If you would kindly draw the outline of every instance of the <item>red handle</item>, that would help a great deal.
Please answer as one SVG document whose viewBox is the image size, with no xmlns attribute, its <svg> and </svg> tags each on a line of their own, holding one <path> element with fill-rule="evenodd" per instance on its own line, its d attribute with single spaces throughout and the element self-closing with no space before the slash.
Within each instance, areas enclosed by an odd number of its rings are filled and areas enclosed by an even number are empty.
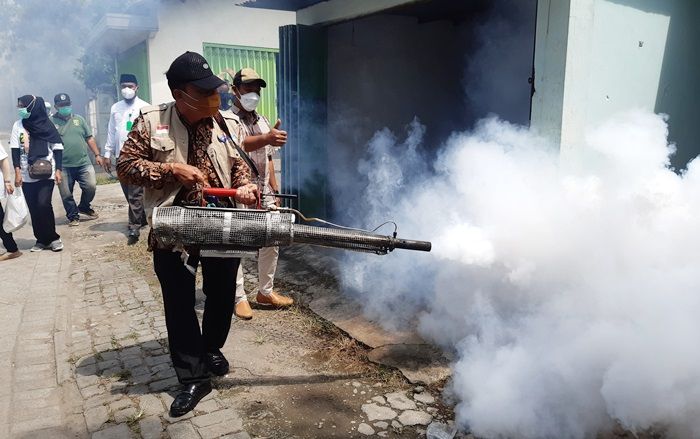
<svg viewBox="0 0 700 439">
<path fill-rule="evenodd" d="M 231 198 L 235 197 L 237 193 L 237 189 L 229 188 L 217 188 L 207 187 L 202 189 L 203 196 L 226 197 L 231 197 Z M 261 209 L 261 201 L 259 197 L 258 197 L 256 205 L 256 209 Z"/>
<path fill-rule="evenodd" d="M 237 190 L 232 188 L 216 188 L 208 187 L 203 189 L 203 196 L 228 197 L 235 197 L 237 193 Z"/>
</svg>

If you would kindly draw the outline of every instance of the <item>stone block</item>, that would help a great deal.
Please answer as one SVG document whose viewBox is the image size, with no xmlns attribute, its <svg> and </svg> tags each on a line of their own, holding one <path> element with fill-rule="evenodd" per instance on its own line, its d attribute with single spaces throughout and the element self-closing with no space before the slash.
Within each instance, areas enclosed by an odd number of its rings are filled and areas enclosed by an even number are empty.
<svg viewBox="0 0 700 439">
<path fill-rule="evenodd" d="M 232 408 L 221 410 L 204 415 L 197 416 L 192 419 L 193 424 L 198 427 L 204 427 L 220 423 L 224 423 L 236 426 L 241 425 L 236 429 L 238 430 L 242 429 L 242 421 L 240 417 Z M 232 430 L 228 432 L 233 432 L 237 430 Z"/>
<path fill-rule="evenodd" d="M 161 439 L 162 435 L 163 427 L 161 420 L 158 416 L 149 416 L 139 421 L 140 432 L 143 439 Z"/>
<path fill-rule="evenodd" d="M 110 426 L 102 430 L 96 432 L 92 434 L 92 439 L 126 439 L 133 438 L 132 432 L 126 424 L 120 424 L 116 425 Z"/>
<path fill-rule="evenodd" d="M 200 437 L 195 430 L 191 424 L 187 422 L 181 422 L 169 425 L 167 428 L 167 433 L 170 439 L 200 439 Z"/>
<path fill-rule="evenodd" d="M 201 428 L 198 430 L 203 439 L 211 439 L 218 438 L 226 434 L 238 432 L 243 428 L 241 419 L 235 422 L 224 422 L 216 424 Z M 193 421 L 197 419 L 196 416 Z"/>
<path fill-rule="evenodd" d="M 106 406 L 100 405 L 86 410 L 84 414 L 86 423 L 89 431 L 92 432 L 99 430 L 108 420 L 109 416 L 109 412 Z"/>
<path fill-rule="evenodd" d="M 149 394 L 141 396 L 138 400 L 139 406 L 146 416 L 155 415 L 161 415 L 165 412 L 165 408 L 161 399 L 155 395 Z"/>
</svg>

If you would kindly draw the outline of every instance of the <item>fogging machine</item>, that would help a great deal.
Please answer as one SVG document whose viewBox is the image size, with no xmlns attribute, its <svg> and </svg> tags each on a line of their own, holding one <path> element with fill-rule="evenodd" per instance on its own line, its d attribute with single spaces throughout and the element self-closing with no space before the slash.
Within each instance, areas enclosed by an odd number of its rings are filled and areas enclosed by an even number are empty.
<svg viewBox="0 0 700 439">
<path fill-rule="evenodd" d="M 380 235 L 370 231 L 339 226 L 317 218 L 307 218 L 297 210 L 283 207 L 273 210 L 224 208 L 220 207 L 184 207 L 171 206 L 154 208 L 152 219 L 152 230 L 157 241 L 164 245 L 174 247 L 190 247 L 199 248 L 201 256 L 238 257 L 254 254 L 260 247 L 287 246 L 294 244 L 305 244 L 379 254 L 386 254 L 396 249 L 416 250 L 430 252 L 431 242 L 402 239 L 396 236 L 396 225 L 392 236 Z M 236 189 L 210 188 L 202 188 L 202 200 L 208 197 L 233 198 L 236 194 Z M 325 227 L 296 223 L 297 216 L 302 220 L 308 222 L 321 222 L 331 226 Z"/>
</svg>

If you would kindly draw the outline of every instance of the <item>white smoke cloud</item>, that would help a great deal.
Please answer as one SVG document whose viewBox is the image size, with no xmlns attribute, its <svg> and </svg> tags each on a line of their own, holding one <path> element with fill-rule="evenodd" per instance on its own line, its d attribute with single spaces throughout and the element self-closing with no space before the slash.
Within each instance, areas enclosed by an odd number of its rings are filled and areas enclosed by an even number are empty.
<svg viewBox="0 0 700 439">
<path fill-rule="evenodd" d="M 408 127 L 407 141 L 398 141 L 387 130 L 376 134 L 359 169 L 367 180 L 366 203 L 351 207 L 374 222 L 391 218 L 400 223 L 399 236 L 433 241 L 433 253 L 397 252 L 369 265 L 365 256 L 348 258 L 343 283 L 348 290 L 369 292 L 361 296 L 368 313 L 390 327 L 418 321 L 421 334 L 457 354 L 452 391 L 458 400 L 457 420 L 482 437 L 584 438 L 611 427 L 616 421 L 634 432 L 664 425 L 677 437 L 700 436 L 700 346 L 695 339 L 700 332 L 700 269 L 700 239 L 695 231 L 700 213 L 700 165 L 694 160 L 682 176 L 667 169 L 674 147 L 667 144 L 667 127 L 663 117 L 635 110 L 620 116 L 593 131 L 577 152 L 562 163 L 557 149 L 531 131 L 492 118 L 480 122 L 473 131 L 453 136 L 431 170 L 421 158 L 420 138 L 424 130 L 416 120 Z"/>
</svg>

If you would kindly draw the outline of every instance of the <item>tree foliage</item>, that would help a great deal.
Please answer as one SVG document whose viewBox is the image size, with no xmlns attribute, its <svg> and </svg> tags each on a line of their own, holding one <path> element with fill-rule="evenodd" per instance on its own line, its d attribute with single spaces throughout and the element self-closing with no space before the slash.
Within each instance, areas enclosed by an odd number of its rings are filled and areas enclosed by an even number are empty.
<svg viewBox="0 0 700 439">
<path fill-rule="evenodd" d="M 43 56 L 63 56 L 66 63 L 78 58 L 78 63 L 74 69 L 74 73 L 84 84 L 87 89 L 95 90 L 101 86 L 114 83 L 115 69 L 113 55 L 87 47 L 91 33 L 102 17 L 109 12 L 124 12 L 143 4 L 156 4 L 157 0 L 0 0 L 0 58 L 6 61 L 21 62 L 28 59 L 27 55 L 37 59 Z"/>
</svg>

